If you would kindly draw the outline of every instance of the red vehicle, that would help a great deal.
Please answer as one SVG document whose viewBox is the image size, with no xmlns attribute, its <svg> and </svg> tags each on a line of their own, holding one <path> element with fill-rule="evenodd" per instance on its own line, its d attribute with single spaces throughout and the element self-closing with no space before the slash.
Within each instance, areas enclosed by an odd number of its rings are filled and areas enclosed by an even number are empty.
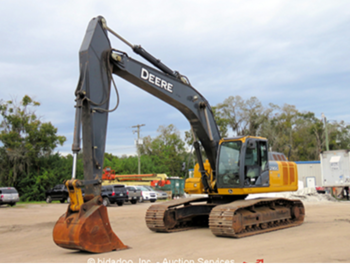
<svg viewBox="0 0 350 264">
<path fill-rule="evenodd" d="M 323 193 L 324 195 L 325 192 L 325 188 L 323 187 L 316 187 L 317 194 L 318 193 Z"/>
</svg>

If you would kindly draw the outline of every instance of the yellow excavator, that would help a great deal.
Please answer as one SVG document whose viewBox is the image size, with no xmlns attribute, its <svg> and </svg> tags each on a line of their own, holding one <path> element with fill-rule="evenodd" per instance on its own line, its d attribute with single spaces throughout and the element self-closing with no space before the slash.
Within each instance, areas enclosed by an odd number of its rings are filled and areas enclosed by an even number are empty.
<svg viewBox="0 0 350 264">
<path fill-rule="evenodd" d="M 59 218 L 53 230 L 53 240 L 59 246 L 69 249 L 75 249 L 97 253 L 129 248 L 114 234 L 111 228 L 106 207 L 102 205 L 101 189 L 108 114 L 117 108 L 119 100 L 118 92 L 112 77 L 113 73 L 178 109 L 188 120 L 192 129 L 197 163 L 194 170 L 194 177 L 186 180 L 185 191 L 189 194 L 206 194 L 201 197 L 194 197 L 153 204 L 146 212 L 146 223 L 149 229 L 158 232 L 173 232 L 208 226 L 214 235 L 238 238 L 303 224 L 305 210 L 301 201 L 281 198 L 244 199 L 250 194 L 291 191 L 298 190 L 298 180 L 296 164 L 287 160 L 283 154 L 268 152 L 268 143 L 265 138 L 249 136 L 229 138 L 221 138 L 210 104 L 190 83 L 187 77 L 171 69 L 150 54 L 140 46 L 131 44 L 108 27 L 103 17 L 95 17 L 90 22 L 80 50 L 80 76 L 76 92 L 76 106 L 74 137 L 72 148 L 74 156 L 72 179 L 65 182 L 71 199 L 66 213 Z M 154 66 L 152 67 L 129 57 L 127 53 L 111 48 L 108 32 L 127 44 L 134 51 Z M 75 180 L 76 155 L 80 151 L 81 129 L 83 146 L 84 180 Z M 117 94 L 117 105 L 109 110 L 109 102 L 112 83 Z M 204 149 L 207 159 L 204 163 L 201 149 Z M 81 191 L 81 187 L 85 187 L 85 196 Z"/>
</svg>

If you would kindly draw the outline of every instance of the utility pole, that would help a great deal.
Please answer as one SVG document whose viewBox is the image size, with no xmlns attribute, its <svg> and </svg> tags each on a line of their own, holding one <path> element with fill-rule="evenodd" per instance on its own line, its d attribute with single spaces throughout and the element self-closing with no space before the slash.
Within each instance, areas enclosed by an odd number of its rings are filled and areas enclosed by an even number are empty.
<svg viewBox="0 0 350 264">
<path fill-rule="evenodd" d="M 137 128 L 137 130 L 134 130 L 133 133 L 137 132 L 137 142 L 136 142 L 138 157 L 138 174 L 142 174 L 140 173 L 141 169 L 140 154 L 139 146 L 140 140 L 140 127 L 145 126 L 145 124 L 140 124 L 142 125 L 137 124 L 139 125 L 132 126 L 132 128 Z"/>
<path fill-rule="evenodd" d="M 322 117 L 324 121 L 325 129 L 326 145 L 326 150 L 329 151 L 329 146 L 328 137 L 327 122 L 326 118 L 324 114 L 325 113 L 322 113 Z"/>
</svg>

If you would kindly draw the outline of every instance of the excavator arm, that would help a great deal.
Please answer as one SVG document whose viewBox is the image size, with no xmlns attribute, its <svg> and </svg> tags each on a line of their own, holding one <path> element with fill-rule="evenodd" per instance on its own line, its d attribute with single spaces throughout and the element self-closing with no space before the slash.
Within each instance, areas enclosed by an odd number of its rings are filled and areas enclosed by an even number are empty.
<svg viewBox="0 0 350 264">
<path fill-rule="evenodd" d="M 213 171 L 215 172 L 218 143 L 221 138 L 209 103 L 198 91 L 191 86 L 186 78 L 177 72 L 173 71 L 147 52 L 140 46 L 134 46 L 127 42 L 133 50 L 158 68 L 151 67 L 130 57 L 126 53 L 112 49 L 107 34 L 108 28 L 103 17 L 97 17 L 90 22 L 80 52 L 80 78 L 76 94 L 77 98 L 74 140 L 72 149 L 75 154 L 80 150 L 80 124 L 82 125 L 83 141 L 84 178 L 88 180 L 101 179 L 103 159 L 106 139 L 109 99 L 111 91 L 112 74 L 115 74 L 176 108 L 189 120 L 196 138 L 201 142 Z M 98 187 L 88 186 L 85 194 L 95 196 L 99 194 Z M 204 178 L 205 171 L 202 163 L 198 142 L 195 147 Z M 205 189 L 210 189 L 209 184 L 204 180 Z"/>
<path fill-rule="evenodd" d="M 108 115 L 110 88 L 110 81 L 108 59 L 110 47 L 110 43 L 105 30 L 100 26 L 101 22 L 97 19 L 93 19 L 89 25 L 84 39 L 79 52 L 80 66 L 80 76 L 77 88 L 75 92 L 76 100 L 76 107 L 74 134 L 72 149 L 74 156 L 81 150 L 80 144 L 81 140 L 81 127 L 82 129 L 83 152 L 84 172 L 84 181 L 100 181 L 102 176 L 102 171 L 105 148 Z M 100 194 L 100 185 L 87 184 L 85 187 L 85 197 L 92 198 Z M 73 176 L 75 173 L 75 168 L 73 168 Z"/>
<path fill-rule="evenodd" d="M 79 52 L 80 68 L 80 76 L 75 95 L 76 107 L 73 145 L 72 149 L 74 156 L 72 180 L 66 182 L 72 202 L 68 207 L 67 211 L 56 223 L 53 234 L 55 243 L 63 248 L 76 249 L 94 252 L 104 252 L 127 248 L 112 231 L 107 214 L 107 210 L 101 203 L 101 184 L 107 129 L 108 113 L 116 109 L 109 110 L 109 101 L 111 92 L 112 74 L 117 75 L 176 108 L 189 120 L 195 137 L 201 142 L 215 176 L 217 149 L 221 138 L 209 103 L 197 90 L 193 88 L 185 77 L 169 68 L 151 55 L 140 46 L 134 46 L 127 42 L 107 27 L 103 17 L 98 17 L 91 20 Z M 111 32 L 129 45 L 138 54 L 155 66 L 156 68 L 149 66 L 129 57 L 126 53 L 112 49 L 107 35 L 107 31 Z M 202 160 L 199 143 L 195 141 L 195 148 L 201 173 L 204 188 L 207 192 L 212 191 Z M 83 146 L 84 181 L 75 180 L 76 157 L 81 148 L 81 133 Z M 85 195 L 83 199 L 79 188 L 85 186 Z"/>
</svg>

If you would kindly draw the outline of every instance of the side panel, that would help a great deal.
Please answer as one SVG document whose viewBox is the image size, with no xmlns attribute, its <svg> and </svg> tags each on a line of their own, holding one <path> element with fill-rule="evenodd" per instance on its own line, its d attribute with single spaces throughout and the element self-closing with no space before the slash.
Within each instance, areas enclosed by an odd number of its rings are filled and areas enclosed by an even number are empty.
<svg viewBox="0 0 350 264">
<path fill-rule="evenodd" d="M 298 174 L 299 182 L 303 182 L 303 186 L 309 187 L 307 182 L 310 177 L 313 177 L 315 180 L 316 187 L 318 186 L 322 186 L 321 171 L 321 166 L 320 161 L 298 161 L 300 162 L 296 162 L 298 170 Z"/>
</svg>

